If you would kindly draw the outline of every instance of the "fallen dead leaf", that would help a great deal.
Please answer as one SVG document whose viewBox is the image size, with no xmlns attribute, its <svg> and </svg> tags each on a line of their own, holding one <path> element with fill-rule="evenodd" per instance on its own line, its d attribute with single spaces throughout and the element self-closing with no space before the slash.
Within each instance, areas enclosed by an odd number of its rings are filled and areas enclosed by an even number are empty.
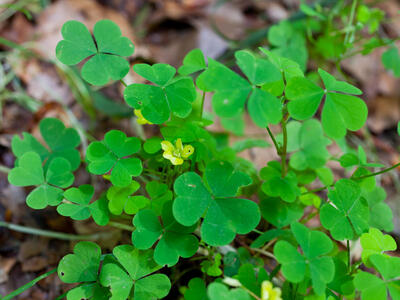
<svg viewBox="0 0 400 300">
<path fill-rule="evenodd" d="M 15 264 L 16 263 L 16 259 L 14 257 L 6 258 L 0 256 L 0 284 L 6 282 L 8 279 L 8 275 L 10 271 Z"/>
</svg>

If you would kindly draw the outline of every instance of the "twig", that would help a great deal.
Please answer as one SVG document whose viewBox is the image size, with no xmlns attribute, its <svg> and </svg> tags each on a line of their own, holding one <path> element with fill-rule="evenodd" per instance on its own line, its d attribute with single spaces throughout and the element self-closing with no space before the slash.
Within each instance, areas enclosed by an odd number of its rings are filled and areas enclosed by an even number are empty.
<svg viewBox="0 0 400 300">
<path fill-rule="evenodd" d="M 103 234 L 101 233 L 97 233 L 89 235 L 77 235 L 58 232 L 34 228 L 0 221 L 0 227 L 4 227 L 14 231 L 30 234 L 42 236 L 64 240 L 96 240 L 100 238 Z"/>
</svg>

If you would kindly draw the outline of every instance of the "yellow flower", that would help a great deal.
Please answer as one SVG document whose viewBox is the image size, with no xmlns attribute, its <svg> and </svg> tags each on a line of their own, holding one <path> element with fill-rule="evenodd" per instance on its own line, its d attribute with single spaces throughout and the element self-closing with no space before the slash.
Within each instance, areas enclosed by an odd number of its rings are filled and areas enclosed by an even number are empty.
<svg viewBox="0 0 400 300">
<path fill-rule="evenodd" d="M 141 112 L 142 111 L 138 109 L 134 109 L 134 114 L 136 115 L 137 119 L 138 120 L 136 120 L 138 124 L 142 125 L 149 124 L 151 125 L 154 124 L 150 122 L 144 118 Z"/>
<path fill-rule="evenodd" d="M 182 141 L 179 137 L 175 143 L 175 147 L 171 142 L 167 141 L 162 141 L 161 144 L 163 151 L 164 151 L 163 156 L 166 159 L 170 160 L 173 165 L 179 165 L 183 164 L 184 160 L 188 158 L 189 156 L 193 154 L 194 150 L 194 146 L 188 145 L 183 146 Z"/>
<path fill-rule="evenodd" d="M 272 283 L 269 281 L 264 281 L 262 282 L 261 291 L 261 299 L 264 300 L 282 300 L 281 295 L 281 289 L 277 287 L 273 287 Z"/>
</svg>

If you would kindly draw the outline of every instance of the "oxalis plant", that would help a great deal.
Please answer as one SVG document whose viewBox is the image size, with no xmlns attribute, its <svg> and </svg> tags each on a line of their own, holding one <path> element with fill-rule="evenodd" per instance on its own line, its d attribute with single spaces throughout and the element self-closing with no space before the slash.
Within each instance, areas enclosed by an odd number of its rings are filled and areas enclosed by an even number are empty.
<svg viewBox="0 0 400 300">
<path fill-rule="evenodd" d="M 369 300 L 400 299 L 400 258 L 389 255 L 398 248 L 393 238 L 385 233 L 393 230 L 392 211 L 385 202 L 385 190 L 377 184 L 375 177 L 395 168 L 368 161 L 364 148 L 354 149 L 346 144 L 347 132 L 359 130 L 367 120 L 367 106 L 360 97 L 362 91 L 319 68 L 317 81 L 307 78 L 298 63 L 263 48 L 256 52 L 241 50 L 234 54 L 242 76 L 212 58 L 206 60 L 199 49 L 189 51 L 178 71 L 168 64 L 134 64 L 133 70 L 148 82 L 127 85 L 123 80 L 131 68 L 126 58 L 134 53 L 134 46 L 121 32 L 117 25 L 108 20 L 101 20 L 93 27 L 93 36 L 81 22 L 67 21 L 62 28 L 63 40 L 56 46 L 57 59 L 67 65 L 82 64 L 81 75 L 90 84 L 100 86 L 118 79 L 125 86 L 124 99 L 133 110 L 139 124 L 158 127 L 160 134 L 147 139 L 131 137 L 118 130 L 107 131 L 102 140 L 91 142 L 81 160 L 80 137 L 76 130 L 53 118 L 45 118 L 39 123 L 41 140 L 28 133 L 12 138 L 12 151 L 16 157 L 15 166 L 9 173 L 8 180 L 13 186 L 32 187 L 25 203 L 34 210 L 54 206 L 59 214 L 77 221 L 92 218 L 100 227 L 113 226 L 131 233 L 131 242 L 116 246 L 111 252 L 103 250 L 94 242 L 97 233 L 76 244 L 72 253 L 62 258 L 56 270 L 52 270 L 2 299 L 10 299 L 43 278 L 57 271 L 60 281 L 72 284 L 70 290 L 57 299 L 80 300 L 84 299 L 143 300 L 168 298 L 172 299 L 201 300 L 358 299 Z M 253 122 L 265 130 L 265 139 L 244 139 L 231 145 L 227 134 L 215 134 L 206 129 L 213 121 L 210 114 L 203 111 L 205 96 L 212 93 L 212 110 L 222 121 L 231 124 L 247 110 Z M 274 146 L 280 159 L 270 161 L 260 170 L 239 155 L 245 148 Z M 100 176 L 92 184 L 74 185 L 74 174 L 82 163 L 90 174 Z M 343 168 L 343 178 L 335 179 L 330 166 L 335 164 Z M 361 257 L 353 257 L 352 249 L 358 240 L 362 245 Z M 339 146 L 342 154 L 331 154 L 328 146 L 335 143 Z M 61 238 L 63 233 L 35 232 Z M 99 190 L 97 181 L 103 181 L 107 189 Z M 16 225 L 5 224 L 12 229 L 23 230 Z M 266 141 L 268 134 L 272 142 L 270 146 Z M 314 117 L 320 111 L 321 121 Z"/>
</svg>

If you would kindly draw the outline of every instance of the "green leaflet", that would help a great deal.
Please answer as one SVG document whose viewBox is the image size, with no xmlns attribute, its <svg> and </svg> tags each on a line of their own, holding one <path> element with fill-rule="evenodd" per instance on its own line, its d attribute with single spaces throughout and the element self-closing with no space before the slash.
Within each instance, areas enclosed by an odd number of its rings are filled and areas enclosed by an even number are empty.
<svg viewBox="0 0 400 300">
<path fill-rule="evenodd" d="M 203 53 L 200 49 L 194 49 L 190 51 L 189 51 L 185 57 L 183 61 L 183 65 L 178 69 L 179 74 L 186 76 L 191 74 L 205 69 L 206 65 Z"/>
<path fill-rule="evenodd" d="M 170 117 L 171 111 L 175 116 L 186 119 L 192 110 L 192 103 L 196 98 L 197 93 L 192 79 L 188 77 L 178 77 L 173 80 L 176 70 L 172 66 L 165 64 L 155 64 L 151 66 L 146 64 L 138 64 L 133 67 L 135 72 L 157 85 L 137 84 L 132 84 L 127 87 L 124 92 L 124 97 L 127 103 L 136 109 L 140 109 L 142 114 L 145 119 L 155 124 L 161 124 L 167 121 Z"/>
<path fill-rule="evenodd" d="M 163 298 L 168 294 L 171 287 L 171 284 L 167 276 L 163 274 L 152 274 L 160 268 L 152 259 L 153 254 L 151 250 L 142 252 L 129 245 L 121 245 L 114 248 L 113 253 L 117 260 L 110 259 L 104 262 L 99 276 L 99 280 L 102 285 L 111 289 L 112 299 L 130 299 L 131 290 L 134 288 L 133 295 L 133 299 L 138 300 L 154 300 Z"/>
<path fill-rule="evenodd" d="M 290 171 L 284 178 L 282 178 L 281 171 L 281 165 L 276 161 L 269 161 L 267 167 L 260 169 L 260 176 L 265 182 L 263 183 L 261 188 L 264 193 L 272 197 L 279 197 L 283 200 L 290 203 L 294 202 L 300 194 L 300 190 L 298 186 L 297 178 L 294 172 Z"/>
<path fill-rule="evenodd" d="M 325 86 L 325 90 L 321 88 L 309 80 L 303 77 L 294 77 L 289 80 L 286 87 L 286 96 L 290 101 L 288 105 L 288 110 L 291 116 L 298 120 L 304 120 L 313 116 L 316 112 L 325 94 L 325 102 L 321 116 L 323 129 L 328 136 L 332 138 L 337 139 L 344 137 L 347 129 L 353 131 L 360 129 L 365 123 L 367 116 L 367 107 L 363 101 L 354 95 L 360 95 L 362 92 L 357 88 L 345 82 L 336 80 L 332 75 L 319 68 L 319 74 Z"/>
<path fill-rule="evenodd" d="M 335 189 L 329 192 L 328 197 L 336 207 L 335 207 L 330 204 L 326 204 L 322 206 L 320 213 L 321 224 L 331 232 L 333 239 L 342 240 L 346 239 L 350 240 L 359 236 L 369 228 L 369 210 L 367 201 L 361 197 L 361 190 L 357 183 L 348 179 L 341 179 L 335 183 Z"/>
<path fill-rule="evenodd" d="M 249 98 L 248 103 L 249 114 L 257 126 L 264 127 L 271 123 L 278 124 L 282 117 L 282 106 L 280 100 L 266 90 L 262 90 L 256 87 L 261 85 L 270 84 L 282 81 L 282 75 L 275 65 L 264 59 L 255 57 L 251 52 L 243 50 L 235 53 L 236 60 L 238 65 L 247 77 L 250 83 L 234 72 L 217 61 L 210 59 L 208 68 L 197 78 L 197 84 L 202 87 L 205 91 L 214 91 L 212 102 L 213 108 L 217 115 L 227 118 L 235 116 L 242 112 L 247 98 Z"/>
<path fill-rule="evenodd" d="M 325 255 L 332 250 L 333 246 L 332 241 L 324 233 L 317 231 L 313 231 L 299 223 L 292 223 L 291 229 L 304 254 L 300 254 L 294 246 L 285 241 L 279 241 L 274 248 L 274 254 L 278 261 L 278 262 L 282 264 L 282 272 L 286 279 L 295 283 L 301 282 L 304 278 L 306 273 L 306 268 L 311 279 L 313 288 L 316 294 L 321 295 L 325 292 L 326 284 L 333 280 L 335 268 L 332 258 Z"/>
<path fill-rule="evenodd" d="M 370 261 L 374 267 L 381 275 L 382 279 L 366 272 L 360 271 L 355 277 L 354 281 L 356 289 L 360 291 L 362 300 L 383 300 L 388 299 L 388 292 L 392 299 L 396 300 L 400 299 L 399 287 L 400 283 L 398 279 L 400 267 L 400 258 L 396 257 L 391 257 L 379 254 L 374 254 L 369 257 Z"/>
<path fill-rule="evenodd" d="M 79 242 L 74 248 L 74 253 L 64 256 L 59 263 L 58 270 L 58 274 L 61 280 L 66 283 L 89 282 L 96 281 L 98 274 L 98 270 L 100 266 L 101 251 L 100 247 L 96 244 L 92 242 Z"/>
<path fill-rule="evenodd" d="M 208 300 L 207 292 L 205 282 L 200 278 L 193 278 L 189 281 L 188 285 L 188 289 L 185 291 L 184 295 L 184 299 L 187 300 Z"/>
<path fill-rule="evenodd" d="M 368 233 L 362 234 L 360 239 L 361 245 L 363 249 L 362 254 L 362 260 L 365 265 L 372 268 L 372 264 L 369 261 L 369 257 L 374 254 L 380 254 L 386 251 L 396 251 L 397 247 L 395 240 L 389 235 L 385 235 L 377 229 L 371 227 Z"/>
<path fill-rule="evenodd" d="M 118 130 L 111 130 L 105 134 L 103 142 L 92 142 L 87 149 L 86 158 L 88 162 L 88 171 L 97 175 L 102 175 L 111 171 L 110 179 L 114 186 L 124 187 L 130 184 L 132 180 L 132 176 L 139 176 L 143 169 L 141 160 L 135 157 L 130 157 L 132 154 L 137 153 L 140 149 L 141 144 L 139 139 L 135 137 L 128 137 L 122 132 Z"/>
<path fill-rule="evenodd" d="M 173 214 L 176 220 L 183 225 L 190 226 L 196 223 L 203 215 L 207 210 L 201 228 L 202 239 L 210 245 L 224 245 L 230 243 L 234 238 L 236 233 L 241 234 L 247 233 L 256 227 L 260 219 L 259 209 L 255 203 L 249 200 L 235 198 L 239 188 L 251 183 L 251 179 L 243 173 L 235 171 L 229 163 L 221 161 L 215 161 L 208 164 L 205 171 L 205 182 L 209 185 L 210 191 L 208 190 L 200 176 L 193 172 L 188 172 L 178 177 L 174 185 L 174 189 L 177 196 L 174 201 L 173 206 Z"/>
<path fill-rule="evenodd" d="M 109 220 L 109 211 L 107 205 L 107 201 L 105 197 L 101 197 L 97 200 L 91 203 L 90 202 L 94 194 L 94 190 L 93 186 L 89 185 L 82 185 L 77 188 L 70 188 L 64 192 L 64 198 L 72 203 L 63 203 L 58 206 L 57 210 L 60 215 L 67 216 L 74 220 L 83 220 L 88 219 L 91 215 L 94 220 L 98 225 L 103 226 L 107 224 Z"/>
<path fill-rule="evenodd" d="M 295 221 L 299 220 L 303 215 L 303 207 L 296 203 L 289 203 L 284 201 L 278 198 L 271 197 L 259 192 L 260 203 L 259 204 L 262 216 L 266 220 L 270 223 L 279 228 L 289 225 Z"/>
<path fill-rule="evenodd" d="M 381 58 L 382 62 L 382 63 L 386 69 L 392 72 L 395 77 L 400 77 L 400 58 L 399 51 L 394 45 L 391 47 L 383 53 Z"/>
<path fill-rule="evenodd" d="M 40 132 L 43 139 L 46 143 L 47 148 L 41 144 L 35 137 L 28 133 L 24 132 L 22 133 L 23 139 L 16 135 L 12 139 L 11 147 L 14 154 L 17 158 L 19 158 L 26 153 L 31 151 L 36 153 L 41 157 L 42 162 L 46 162 L 45 169 L 53 159 L 58 157 L 62 157 L 69 161 L 71 165 L 71 170 L 74 171 L 79 167 L 81 160 L 79 151 L 75 148 L 80 145 L 80 138 L 77 131 L 73 128 L 67 128 L 60 120 L 53 118 L 45 118 L 40 121 L 39 126 Z"/>
<path fill-rule="evenodd" d="M 229 300 L 233 299 L 238 300 L 250 300 L 251 298 L 250 296 L 245 290 L 238 288 L 233 289 L 229 290 L 227 286 L 221 283 L 215 282 L 209 285 L 207 290 L 207 294 L 210 300 Z"/>
<path fill-rule="evenodd" d="M 74 182 L 74 176 L 71 171 L 71 166 L 68 160 L 61 157 L 54 158 L 49 164 L 46 173 L 44 170 L 40 156 L 35 152 L 27 152 L 19 158 L 18 163 L 8 174 L 8 181 L 12 184 L 18 186 L 38 186 L 32 191 L 31 191 L 26 200 L 28 206 L 34 209 L 42 209 L 49 205 L 55 206 L 59 204 L 62 200 L 63 191 L 62 188 L 67 188 Z"/>
<path fill-rule="evenodd" d="M 326 148 L 332 142 L 324 136 L 320 122 L 315 119 L 310 119 L 301 124 L 297 134 L 290 131 L 288 131 L 288 138 L 298 145 L 291 151 L 297 151 L 290 157 L 290 166 L 297 170 L 316 169 L 323 167 L 330 156 L 330 154 Z"/>
<path fill-rule="evenodd" d="M 163 274 L 152 274 L 161 268 L 152 260 L 153 252 L 150 250 L 144 252 L 140 251 L 129 245 L 121 245 L 114 248 L 113 252 L 113 256 L 106 256 L 99 272 L 101 257 L 101 250 L 99 246 L 92 242 L 79 242 L 74 249 L 74 253 L 66 255 L 60 262 L 58 268 L 58 274 L 61 280 L 66 283 L 85 283 L 69 291 L 66 299 L 79 300 L 84 296 L 88 299 L 117 299 L 154 300 L 164 298 L 169 292 L 171 284 L 167 276 Z M 133 298 L 131 296 L 131 291 L 134 287 L 132 294 Z"/>
<path fill-rule="evenodd" d="M 139 211 L 133 220 L 133 224 L 136 229 L 132 234 L 132 243 L 139 249 L 149 249 L 160 237 L 154 252 L 154 260 L 160 265 L 168 265 L 169 267 L 174 265 L 178 262 L 179 257 L 188 258 L 194 255 L 198 248 L 198 241 L 196 237 L 191 234 L 196 228 L 197 224 L 190 226 L 181 226 L 174 218 L 172 212 L 172 202 L 170 202 L 165 204 L 161 215 L 162 225 L 160 223 L 155 212 L 147 209 Z"/>
<path fill-rule="evenodd" d="M 89 58 L 87 62 L 82 66 L 81 74 L 84 79 L 91 84 L 96 85 L 104 85 L 110 80 L 118 80 L 123 78 L 129 71 L 129 63 L 123 57 L 132 55 L 134 51 L 134 46 L 130 40 L 126 37 L 122 37 L 121 31 L 115 23 L 109 20 L 102 20 L 97 22 L 94 27 L 93 32 L 95 43 L 87 28 L 83 23 L 73 20 L 65 23 L 62 28 L 62 35 L 64 39 L 58 43 L 56 50 L 56 57 L 63 63 L 67 65 L 75 65 L 87 58 Z"/>
<path fill-rule="evenodd" d="M 370 217 L 369 222 L 370 226 L 379 229 L 389 232 L 393 230 L 394 226 L 393 221 L 393 214 L 391 208 L 384 201 L 386 198 L 386 194 L 385 190 L 381 187 L 376 186 L 371 190 L 362 189 L 362 196 L 367 200 L 369 208 L 369 213 Z"/>
<path fill-rule="evenodd" d="M 268 41 L 274 48 L 270 51 L 278 55 L 292 60 L 298 63 L 302 70 L 305 70 L 308 58 L 308 52 L 306 46 L 306 40 L 304 34 L 300 30 L 296 30 L 292 23 L 286 20 L 283 20 L 277 24 L 270 27 L 268 34 Z"/>
<path fill-rule="evenodd" d="M 108 207 L 111 213 L 115 215 L 120 215 L 124 212 L 131 215 L 139 212 L 139 210 L 143 209 L 149 206 L 150 200 L 142 195 L 133 195 L 140 187 L 139 183 L 133 180 L 132 180 L 130 184 L 126 186 L 122 187 L 114 186 L 109 188 L 107 192 L 107 199 L 109 200 Z"/>
</svg>

